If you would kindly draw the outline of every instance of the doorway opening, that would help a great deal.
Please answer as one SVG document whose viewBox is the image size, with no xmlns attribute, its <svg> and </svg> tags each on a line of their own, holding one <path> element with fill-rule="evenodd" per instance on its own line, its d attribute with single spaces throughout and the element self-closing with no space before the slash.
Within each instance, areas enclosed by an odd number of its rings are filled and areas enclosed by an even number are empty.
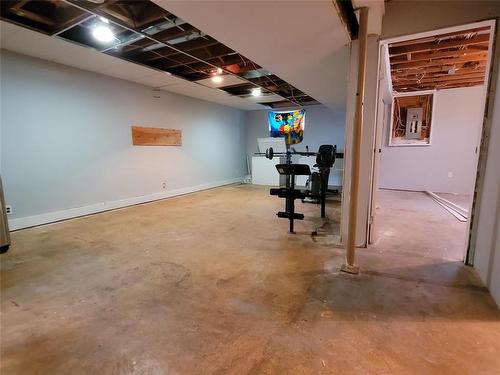
<svg viewBox="0 0 500 375">
<path fill-rule="evenodd" d="M 368 231 L 369 244 L 396 250 L 404 245 L 405 250 L 420 255 L 471 262 L 472 256 L 467 254 L 475 192 L 487 97 L 495 28 L 495 20 L 489 20 L 470 24 L 384 40 L 380 42 L 373 172 Z"/>
</svg>

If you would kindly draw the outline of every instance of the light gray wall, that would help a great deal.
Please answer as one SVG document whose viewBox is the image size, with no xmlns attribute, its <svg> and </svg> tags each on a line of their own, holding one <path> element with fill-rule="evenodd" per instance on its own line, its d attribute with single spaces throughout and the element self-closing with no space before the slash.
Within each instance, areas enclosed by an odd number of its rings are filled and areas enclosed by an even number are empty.
<svg viewBox="0 0 500 375">
<path fill-rule="evenodd" d="M 500 48 L 496 47 L 493 63 L 486 117 L 486 126 L 483 146 L 481 152 L 484 156 L 481 163 L 481 169 L 485 172 L 480 175 L 477 197 L 478 202 L 473 213 L 475 218 L 472 231 L 471 246 L 475 252 L 474 265 L 482 279 L 492 292 L 500 306 L 500 277 L 492 278 L 493 273 L 500 274 L 500 269 L 493 267 L 493 259 L 500 257 L 500 245 L 495 239 L 499 230 L 499 213 L 498 209 L 500 197 L 499 191 L 500 171 L 498 164 L 500 157 L 500 103 L 498 99 L 500 92 L 498 73 L 500 57 Z M 426 31 L 478 21 L 500 17 L 500 1 L 408 1 L 394 0 L 385 4 L 386 10 L 383 22 L 383 38 L 391 37 Z M 497 47 L 500 39 L 500 28 L 497 23 L 496 43 Z"/>
<path fill-rule="evenodd" d="M 467 194 L 472 194 L 475 177 L 475 152 L 482 125 L 484 106 L 484 85 L 475 87 L 441 90 L 436 92 L 433 111 L 434 113 L 431 137 L 432 144 L 428 146 L 418 146 L 392 147 L 388 146 L 391 112 L 389 112 L 384 125 L 383 144 L 380 164 L 379 187 L 383 188 L 422 191 L 429 190 L 435 192 Z M 450 171 L 453 177 L 447 176 Z"/>
<path fill-rule="evenodd" d="M 488 142 L 489 144 L 487 158 L 483 171 L 484 178 L 481 182 L 480 187 L 480 193 L 477 198 L 479 202 L 479 207 L 475 228 L 475 247 L 474 266 L 478 271 L 482 279 L 490 288 L 492 294 L 500 308 L 500 191 L 500 79 L 498 79 L 498 66 L 496 72 L 497 76 L 495 96 L 494 104 L 490 103 L 492 109 L 489 116 L 491 119 L 491 130 L 488 135 Z"/>
<path fill-rule="evenodd" d="M 162 191 L 162 183 L 166 181 L 167 191 L 221 182 L 244 176 L 246 167 L 244 151 L 245 147 L 244 112 L 239 110 L 167 92 L 153 92 L 151 88 L 121 80 L 3 51 L 1 55 L 1 129 L 1 171 L 5 188 L 7 204 L 13 205 L 12 219 L 156 193 Z M 131 125 L 182 129 L 183 145 L 179 147 L 138 147 L 131 144 Z"/>
<path fill-rule="evenodd" d="M 296 150 L 304 151 L 307 144 L 311 152 L 316 152 L 321 144 L 332 144 L 337 145 L 338 152 L 344 152 L 345 109 L 333 110 L 323 105 L 307 106 L 306 108 L 304 138 L 303 142 L 295 146 Z M 269 137 L 269 132 L 267 116 L 269 111 L 265 110 L 263 111 L 250 111 L 246 112 L 246 152 L 250 159 L 256 151 L 258 153 L 257 138 L 262 138 Z M 330 185 L 339 185 L 339 181 L 334 179 L 334 175 L 331 174 Z"/>
</svg>

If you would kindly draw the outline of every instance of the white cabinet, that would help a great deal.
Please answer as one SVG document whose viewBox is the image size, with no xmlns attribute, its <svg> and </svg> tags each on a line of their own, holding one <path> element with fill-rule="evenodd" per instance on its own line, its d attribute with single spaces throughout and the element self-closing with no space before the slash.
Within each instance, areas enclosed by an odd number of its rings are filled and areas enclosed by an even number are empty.
<svg viewBox="0 0 500 375">
<path fill-rule="evenodd" d="M 276 157 L 270 160 L 263 156 L 252 156 L 252 184 L 258 185 L 279 186 L 280 184 L 280 176 L 275 166 L 277 164 L 284 163 L 284 158 Z"/>
</svg>

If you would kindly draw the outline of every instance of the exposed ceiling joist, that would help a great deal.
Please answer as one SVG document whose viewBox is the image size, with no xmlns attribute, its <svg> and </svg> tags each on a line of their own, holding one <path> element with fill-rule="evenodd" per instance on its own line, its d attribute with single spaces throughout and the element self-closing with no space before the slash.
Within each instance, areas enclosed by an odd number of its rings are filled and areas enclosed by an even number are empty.
<svg viewBox="0 0 500 375">
<path fill-rule="evenodd" d="M 420 44 L 426 42 L 433 42 L 437 40 L 446 38 L 457 37 L 479 33 L 487 34 L 491 28 L 488 26 L 483 26 L 481 27 L 467 29 L 466 34 L 463 30 L 446 33 L 440 34 L 437 36 L 433 36 L 429 37 L 410 40 L 399 42 L 391 43 L 392 47 L 404 46 L 414 44 Z"/>
<path fill-rule="evenodd" d="M 423 61 L 434 60 L 449 57 L 471 57 L 475 55 L 484 56 L 485 52 L 488 48 L 488 44 L 485 44 L 486 50 L 473 50 L 471 45 L 470 47 L 465 49 L 458 49 L 447 51 L 430 52 L 426 52 L 407 54 L 391 57 L 391 66 L 399 63 L 403 63 Z"/>
<path fill-rule="evenodd" d="M 455 40 L 443 41 L 428 42 L 415 44 L 404 45 L 397 47 L 389 47 L 389 55 L 392 56 L 411 53 L 428 51 L 439 50 L 447 49 L 457 47 L 462 47 L 477 44 L 481 44 L 489 41 L 489 34 L 483 34 L 468 38 Z"/>
<path fill-rule="evenodd" d="M 400 92 L 418 91 L 422 90 L 464 87 L 484 84 L 488 54 L 490 33 L 490 26 L 474 28 L 423 38 L 389 44 L 389 57 L 392 85 L 393 90 Z"/>
<path fill-rule="evenodd" d="M 391 65 L 391 70 L 394 71 L 404 69 L 418 68 L 422 68 L 440 66 L 451 66 L 457 64 L 461 64 L 471 62 L 481 62 L 486 61 L 487 53 L 483 53 L 479 54 L 469 55 L 463 57 L 455 58 L 437 59 L 429 61 L 422 61 L 402 63 Z"/>
<path fill-rule="evenodd" d="M 428 76 L 438 76 L 442 74 L 455 74 L 458 70 L 462 74 L 476 72 L 480 71 L 484 73 L 486 65 L 484 62 L 482 62 L 475 65 L 469 67 L 462 65 L 455 68 L 447 66 L 436 67 L 432 67 L 418 70 L 412 69 L 405 69 L 398 71 L 394 72 L 393 77 L 399 78 L 400 77 L 407 77 L 423 75 Z"/>
</svg>

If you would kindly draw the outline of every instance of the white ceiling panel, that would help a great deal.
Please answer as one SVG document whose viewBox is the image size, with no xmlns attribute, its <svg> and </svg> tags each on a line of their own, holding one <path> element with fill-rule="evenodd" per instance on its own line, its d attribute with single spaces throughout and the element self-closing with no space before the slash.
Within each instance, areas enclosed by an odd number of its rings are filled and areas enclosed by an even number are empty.
<svg viewBox="0 0 500 375">
<path fill-rule="evenodd" d="M 197 98 L 218 103 L 247 110 L 266 109 L 266 107 L 247 99 L 243 99 L 235 96 L 232 96 L 222 90 L 209 88 L 204 86 L 187 82 L 176 84 L 162 88 L 162 90 L 180 94 Z"/>
<path fill-rule="evenodd" d="M 148 86 L 157 88 L 167 86 L 174 84 L 184 83 L 185 81 L 179 78 L 172 76 L 165 72 L 153 71 L 154 72 L 145 76 L 137 78 L 130 78 L 134 81 L 142 84 Z M 194 85 L 193 83 L 187 82 L 190 85 Z"/>
<path fill-rule="evenodd" d="M 186 1 L 171 0 L 153 0 L 154 2 L 270 71 L 325 105 L 336 108 L 345 106 L 348 64 L 348 51 L 349 37 L 331 0 L 305 1 Z"/>
<path fill-rule="evenodd" d="M 2 38 L 2 48 L 10 50 L 17 53 L 28 55 L 51 61 L 60 56 L 66 53 L 71 54 L 78 52 L 80 47 L 58 39 L 11 24 L 1 21 L 2 35 L 5 29 L 8 33 L 5 42 Z"/>
<path fill-rule="evenodd" d="M 68 65 L 82 69 L 86 70 L 95 71 L 101 71 L 105 69 L 113 66 L 116 62 L 117 58 L 104 54 L 90 48 L 81 47 L 77 50 L 70 54 L 66 54 L 55 59 L 53 61 L 61 64 Z"/>
<path fill-rule="evenodd" d="M 225 74 L 226 75 L 221 75 L 222 81 L 220 82 L 214 82 L 212 78 L 209 78 L 197 81 L 197 83 L 199 83 L 203 85 L 208 87 L 217 88 L 235 85 L 247 83 L 247 81 L 236 76 Z"/>
<path fill-rule="evenodd" d="M 113 57 L 113 61 L 108 65 L 99 71 L 99 73 L 112 76 L 117 78 L 126 79 L 134 79 L 150 75 L 156 70 L 144 66 Z"/>
<path fill-rule="evenodd" d="M 6 43 L 7 40 L 9 36 L 13 34 L 15 30 L 13 25 L 10 24 L 2 21 L 1 23 L 0 21 L 0 41 L 2 44 Z"/>
<path fill-rule="evenodd" d="M 268 103 L 273 102 L 286 100 L 284 98 L 278 95 L 274 94 L 270 94 L 268 95 L 264 95 L 256 97 L 252 96 L 249 96 L 248 99 L 249 100 L 260 103 Z"/>
</svg>

